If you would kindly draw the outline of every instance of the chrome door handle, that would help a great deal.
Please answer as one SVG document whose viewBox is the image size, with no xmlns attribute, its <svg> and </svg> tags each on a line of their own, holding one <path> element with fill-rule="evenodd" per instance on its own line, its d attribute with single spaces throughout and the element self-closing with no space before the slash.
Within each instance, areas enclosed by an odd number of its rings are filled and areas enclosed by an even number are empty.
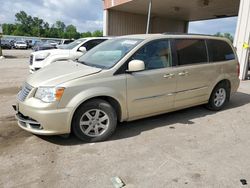
<svg viewBox="0 0 250 188">
<path fill-rule="evenodd" d="M 167 78 L 172 78 L 176 75 L 175 74 L 169 73 L 170 74 L 166 74 L 162 77 L 169 79 Z"/>
<path fill-rule="evenodd" d="M 185 76 L 189 74 L 187 71 L 184 71 L 177 74 L 180 76 Z"/>
</svg>

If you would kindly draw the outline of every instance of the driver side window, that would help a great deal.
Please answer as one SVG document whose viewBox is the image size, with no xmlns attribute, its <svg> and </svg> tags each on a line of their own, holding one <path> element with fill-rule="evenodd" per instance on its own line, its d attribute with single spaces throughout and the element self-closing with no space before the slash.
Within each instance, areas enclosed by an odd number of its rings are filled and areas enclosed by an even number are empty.
<svg viewBox="0 0 250 188">
<path fill-rule="evenodd" d="M 156 40 L 158 41 L 154 41 L 147 44 L 134 54 L 132 58 L 134 60 L 140 60 L 144 61 L 146 70 L 158 69 L 162 68 L 171 67 L 172 65 L 172 57 L 170 45 L 170 41 L 168 40 Z"/>
</svg>

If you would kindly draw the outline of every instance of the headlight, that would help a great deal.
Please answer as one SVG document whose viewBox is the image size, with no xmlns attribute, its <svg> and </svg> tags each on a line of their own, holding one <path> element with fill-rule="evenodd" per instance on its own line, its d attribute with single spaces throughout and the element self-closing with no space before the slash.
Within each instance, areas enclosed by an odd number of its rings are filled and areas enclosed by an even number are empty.
<svg viewBox="0 0 250 188">
<path fill-rule="evenodd" d="M 59 101 L 61 98 L 64 92 L 64 89 L 66 88 L 60 87 L 53 88 L 51 87 L 39 87 L 36 92 L 35 97 L 36 98 L 37 98 L 43 101 L 44 102 L 51 103 L 49 102 Z"/>
<path fill-rule="evenodd" d="M 40 53 L 42 54 L 37 54 L 35 57 L 36 62 L 37 61 L 41 61 L 47 58 L 50 54 L 51 53 Z"/>
</svg>

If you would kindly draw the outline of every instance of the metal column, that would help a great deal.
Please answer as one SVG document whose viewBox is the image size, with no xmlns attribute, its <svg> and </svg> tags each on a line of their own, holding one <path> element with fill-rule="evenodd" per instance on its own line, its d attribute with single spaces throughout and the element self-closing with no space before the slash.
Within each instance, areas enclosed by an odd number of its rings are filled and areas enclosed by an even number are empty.
<svg viewBox="0 0 250 188">
<path fill-rule="evenodd" d="M 3 33 L 2 25 L 0 23 L 0 58 L 3 58 L 2 49 L 1 44 L 1 40 Z"/>
<path fill-rule="evenodd" d="M 108 11 L 107 9 L 103 11 L 103 36 L 108 36 L 109 34 L 109 9 Z"/>
<path fill-rule="evenodd" d="M 150 33 L 149 32 L 150 24 L 151 16 L 152 4 L 152 0 L 149 0 L 148 16 L 147 23 L 146 34 Z"/>
<path fill-rule="evenodd" d="M 246 79 L 247 74 L 248 70 L 249 50 L 249 48 L 244 48 L 244 43 L 249 45 L 250 41 L 250 1 L 248 0 L 241 0 L 240 5 L 238 17 L 237 27 L 234 42 L 234 46 L 236 46 L 237 50 L 237 54 L 239 59 L 240 65 L 240 79 L 242 80 Z"/>
</svg>

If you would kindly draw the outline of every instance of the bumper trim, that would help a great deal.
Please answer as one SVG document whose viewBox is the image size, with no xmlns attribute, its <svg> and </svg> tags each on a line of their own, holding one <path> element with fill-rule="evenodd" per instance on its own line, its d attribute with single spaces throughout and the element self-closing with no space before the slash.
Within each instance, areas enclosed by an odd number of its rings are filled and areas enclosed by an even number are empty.
<svg viewBox="0 0 250 188">
<path fill-rule="evenodd" d="M 41 124 L 36 121 L 31 119 L 26 119 L 23 117 L 22 116 L 20 113 L 17 113 L 15 116 L 18 121 L 28 124 L 32 124 L 39 125 Z"/>
</svg>

